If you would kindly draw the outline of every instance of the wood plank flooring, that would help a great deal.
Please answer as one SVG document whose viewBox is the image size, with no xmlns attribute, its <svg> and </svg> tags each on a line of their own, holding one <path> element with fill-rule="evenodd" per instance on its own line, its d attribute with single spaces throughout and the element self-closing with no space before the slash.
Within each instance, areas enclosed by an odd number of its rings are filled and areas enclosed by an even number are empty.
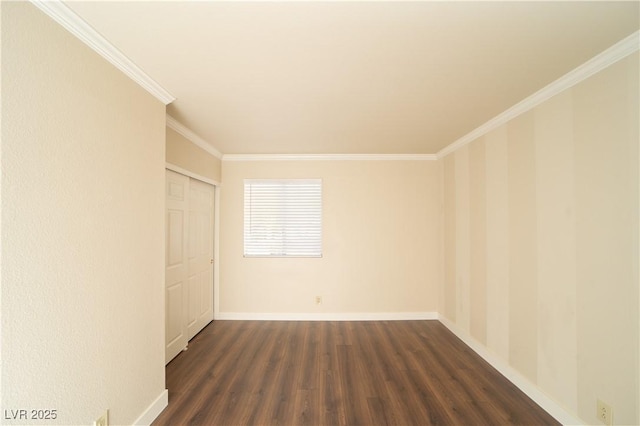
<svg viewBox="0 0 640 426">
<path fill-rule="evenodd" d="M 176 357 L 166 368 L 166 384 L 169 391 L 169 405 L 153 424 L 158 425 L 517 425 L 554 425 L 558 423 L 437 321 L 323 322 L 214 321 L 189 343 L 189 349 Z"/>
</svg>

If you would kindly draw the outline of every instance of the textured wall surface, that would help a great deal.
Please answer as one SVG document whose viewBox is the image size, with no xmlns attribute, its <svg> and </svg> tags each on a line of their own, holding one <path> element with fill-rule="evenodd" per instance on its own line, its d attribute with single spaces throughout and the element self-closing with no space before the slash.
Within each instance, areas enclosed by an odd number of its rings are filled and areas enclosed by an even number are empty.
<svg viewBox="0 0 640 426">
<path fill-rule="evenodd" d="M 639 349 L 639 310 L 638 241 L 639 163 L 638 56 L 637 52 L 444 158 L 443 163 L 444 241 L 445 268 L 443 314 L 475 340 L 489 349 L 561 406 L 589 424 L 597 424 L 595 399 L 599 398 L 612 405 L 616 424 L 638 424 Z"/>
<path fill-rule="evenodd" d="M 223 189 L 221 197 L 221 263 L 220 312 L 279 313 L 398 313 L 407 312 L 436 312 L 438 302 L 439 256 L 439 165 L 434 161 L 349 161 L 237 162 L 223 161 Z M 244 178 L 323 178 L 323 258 L 243 258 L 243 182 Z M 314 295 L 323 296 L 323 305 L 314 305 Z"/>
<path fill-rule="evenodd" d="M 2 4 L 2 341 L 2 410 L 57 410 L 56 420 L 2 420 L 8 424 L 90 424 L 109 408 L 111 424 L 132 424 L 164 390 L 164 217 L 164 178 L 165 106 L 28 2 L 7 2 Z"/>
</svg>

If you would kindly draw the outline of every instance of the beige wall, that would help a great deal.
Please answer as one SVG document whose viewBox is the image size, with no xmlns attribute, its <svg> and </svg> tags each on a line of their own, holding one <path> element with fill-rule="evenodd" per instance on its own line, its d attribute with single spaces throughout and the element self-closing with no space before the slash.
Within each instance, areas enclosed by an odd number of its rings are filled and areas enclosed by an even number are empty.
<svg viewBox="0 0 640 426">
<path fill-rule="evenodd" d="M 89 424 L 109 407 L 112 424 L 131 424 L 164 389 L 163 190 L 165 161 L 225 184 L 221 198 L 220 313 L 321 314 L 439 312 L 561 404 L 589 424 L 597 424 L 594 401 L 599 397 L 613 406 L 616 424 L 639 424 L 639 244 L 638 53 L 624 60 L 437 162 L 405 161 L 222 162 L 165 127 L 165 107 L 28 3 L 2 3 L 2 208 L 0 265 L 2 272 L 2 409 L 45 408 L 58 410 L 57 424 Z M 323 178 L 323 257 L 319 259 L 245 259 L 242 255 L 242 179 L 247 178 L 308 178 Z M 316 294 L 324 298 L 322 306 L 313 304 Z"/>
<path fill-rule="evenodd" d="M 596 424 L 596 397 L 612 405 L 616 424 L 639 424 L 639 327 L 638 224 L 639 220 L 638 131 L 639 126 L 638 93 L 638 52 L 601 72 L 443 159 L 444 244 L 445 264 L 443 315 L 537 386 L 545 394 L 589 424 Z"/>
<path fill-rule="evenodd" d="M 132 424 L 164 390 L 163 207 L 165 106 L 28 2 L 2 2 L 2 257 L 2 409 L 57 409 L 57 421 L 2 420 L 7 424 L 90 424 L 109 407 L 111 424 Z"/>
<path fill-rule="evenodd" d="M 180 134 L 168 127 L 166 129 L 166 162 L 173 164 L 198 175 L 218 182 L 221 182 L 221 161 L 217 158 L 196 145 Z"/>
<path fill-rule="evenodd" d="M 347 161 L 239 162 L 223 161 L 223 189 L 221 197 L 221 230 L 220 313 L 298 313 L 313 314 L 336 313 L 359 313 L 436 312 L 438 302 L 439 258 L 439 165 L 435 162 L 413 161 Z M 321 178 L 323 182 L 323 258 L 243 258 L 243 182 L 244 178 Z M 313 302 L 316 295 L 323 296 L 324 303 L 318 306 Z"/>
</svg>

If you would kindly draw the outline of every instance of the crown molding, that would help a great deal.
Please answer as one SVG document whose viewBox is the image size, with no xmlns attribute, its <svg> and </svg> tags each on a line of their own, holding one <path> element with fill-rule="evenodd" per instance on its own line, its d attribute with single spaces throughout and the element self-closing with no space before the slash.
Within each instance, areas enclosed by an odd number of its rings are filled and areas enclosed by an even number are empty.
<svg viewBox="0 0 640 426">
<path fill-rule="evenodd" d="M 437 154 L 437 158 L 442 158 L 515 118 L 539 105 L 554 96 L 570 88 L 609 66 L 639 50 L 640 46 L 640 30 L 625 38 L 591 59 L 515 105 L 441 150 Z"/>
<path fill-rule="evenodd" d="M 237 162 L 248 161 L 433 161 L 437 160 L 437 156 L 433 154 L 225 154 L 222 158 L 223 161 L 233 161 Z"/>
<path fill-rule="evenodd" d="M 219 159 L 223 159 L 223 154 L 221 153 L 202 138 L 171 116 L 167 114 L 166 117 L 166 126 L 172 129 L 186 138 L 194 144 Z"/>
<path fill-rule="evenodd" d="M 259 154 L 239 154 L 223 155 L 200 137 L 167 115 L 167 126 L 179 133 L 195 144 L 223 161 L 399 161 L 432 161 L 442 158 L 535 107 L 559 93 L 568 89 L 640 49 L 640 31 L 637 31 L 606 50 L 510 108 L 444 148 L 436 154 L 288 154 L 284 155 L 274 154 L 263 155 Z M 60 0 L 28 0 L 35 6 L 91 48 L 109 62 L 166 105 L 174 101 L 176 98 L 148 75 Z"/>
<path fill-rule="evenodd" d="M 166 90 L 143 71 L 114 46 L 60 0 L 30 0 L 35 6 L 75 36 L 109 62 L 166 105 L 174 101 L 175 97 Z"/>
</svg>

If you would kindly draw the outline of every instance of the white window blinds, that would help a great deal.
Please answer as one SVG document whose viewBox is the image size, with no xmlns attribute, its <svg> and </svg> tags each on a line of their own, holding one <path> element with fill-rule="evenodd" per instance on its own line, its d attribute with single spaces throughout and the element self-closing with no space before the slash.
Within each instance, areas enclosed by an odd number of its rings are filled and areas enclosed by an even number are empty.
<svg viewBox="0 0 640 426">
<path fill-rule="evenodd" d="M 322 253 L 321 241 L 322 213 L 322 183 L 321 179 L 267 180 L 245 179 L 244 184 L 244 255 L 248 257 L 320 257 Z"/>
</svg>

